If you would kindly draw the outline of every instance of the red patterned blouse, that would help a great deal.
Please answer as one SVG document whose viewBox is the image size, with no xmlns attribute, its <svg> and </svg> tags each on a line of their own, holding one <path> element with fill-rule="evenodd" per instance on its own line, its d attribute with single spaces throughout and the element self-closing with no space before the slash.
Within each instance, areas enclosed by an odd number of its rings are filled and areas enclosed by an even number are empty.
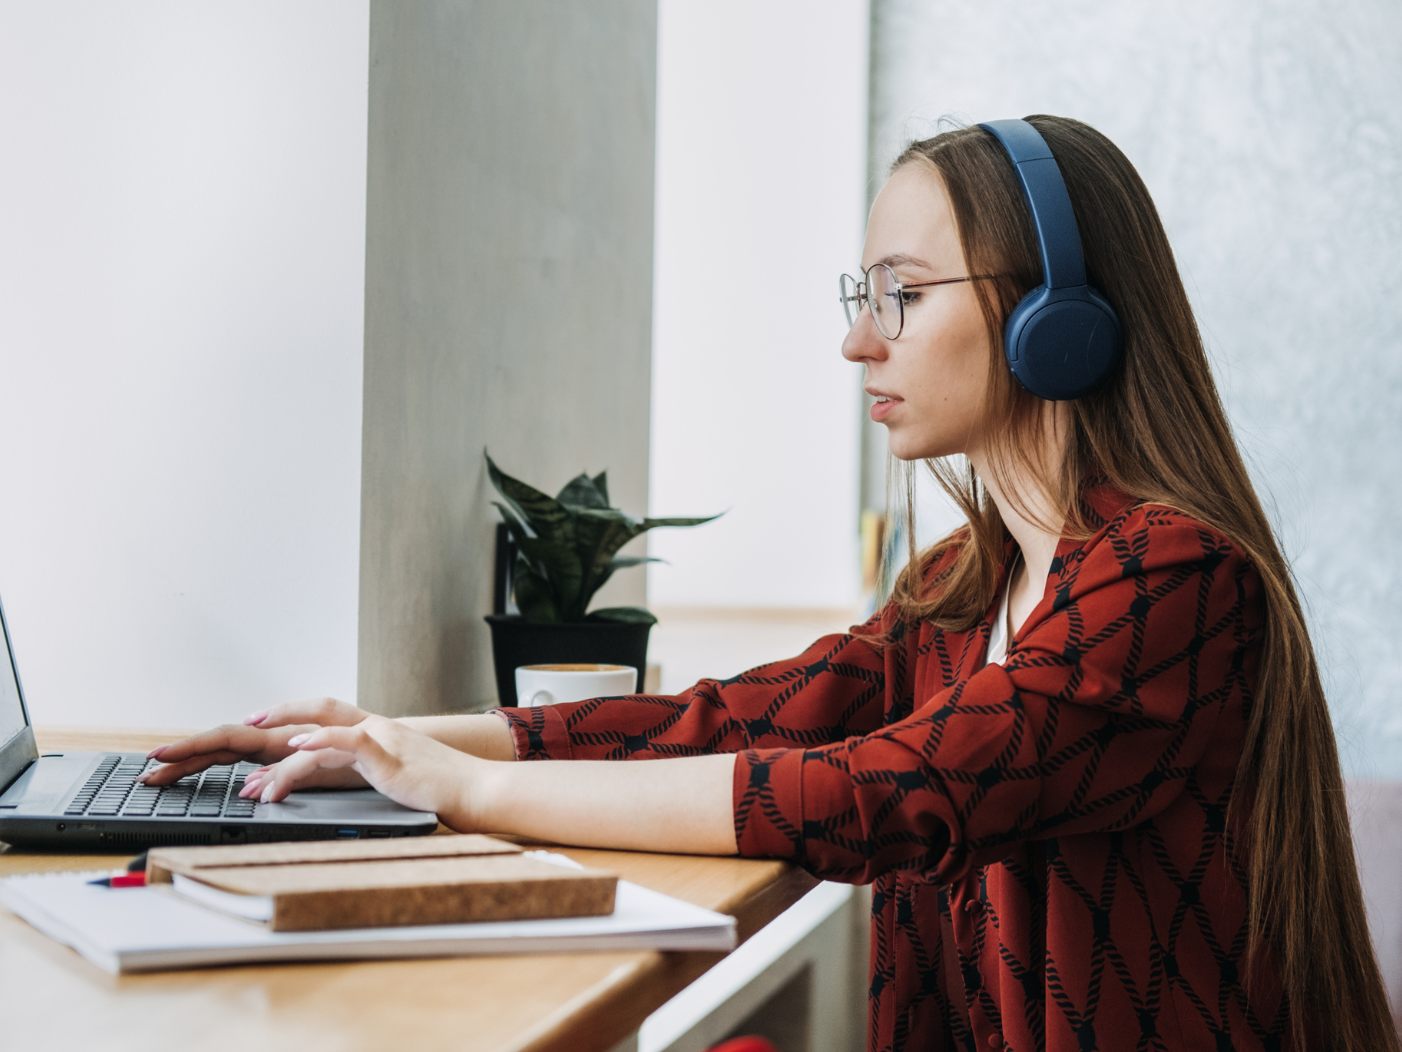
<svg viewBox="0 0 1402 1052">
<path fill-rule="evenodd" d="M 631 695 L 530 709 L 496 709 L 511 725 L 519 759 L 641 759 L 736 752 L 732 799 L 740 855 L 788 859 L 822 879 L 873 885 L 869 973 L 869 1050 L 1289 1049 L 1286 1006 L 1273 965 L 1263 961 L 1251 1000 L 1244 994 L 1245 875 L 1224 825 L 1260 653 L 1264 610 L 1260 577 L 1235 545 L 1194 519 L 1099 484 L 1085 490 L 1085 506 L 1099 529 L 1088 541 L 1060 540 L 1040 602 L 1011 640 L 1002 663 L 984 663 L 997 601 L 968 632 L 941 631 L 925 622 L 904 631 L 891 604 L 862 625 L 817 640 L 801 654 L 723 679 L 704 679 L 678 696 Z M 882 627 L 900 639 L 884 653 L 864 638 Z M 952 551 L 929 569 L 936 588 Z M 1014 544 L 1009 539 L 1000 575 L 1006 576 Z"/>
</svg>

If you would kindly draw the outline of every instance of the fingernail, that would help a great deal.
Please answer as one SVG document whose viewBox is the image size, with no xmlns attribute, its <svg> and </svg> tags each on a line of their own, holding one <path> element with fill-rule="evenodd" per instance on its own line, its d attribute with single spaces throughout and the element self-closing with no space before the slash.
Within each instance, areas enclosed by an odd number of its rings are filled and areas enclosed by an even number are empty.
<svg viewBox="0 0 1402 1052">
<path fill-rule="evenodd" d="M 290 747 L 298 747 L 310 738 L 310 733 L 302 733 L 293 736 L 287 740 Z"/>
<path fill-rule="evenodd" d="M 260 798 L 260 803 L 268 803 L 273 793 L 273 785 L 270 783 L 263 791 Z"/>
<path fill-rule="evenodd" d="M 247 725 L 254 725 L 260 722 L 268 716 L 268 711 L 259 711 L 247 716 L 243 722 Z"/>
<path fill-rule="evenodd" d="M 151 750 L 146 754 L 146 758 L 150 759 L 154 758 L 165 749 L 165 746 L 159 746 Z"/>
</svg>

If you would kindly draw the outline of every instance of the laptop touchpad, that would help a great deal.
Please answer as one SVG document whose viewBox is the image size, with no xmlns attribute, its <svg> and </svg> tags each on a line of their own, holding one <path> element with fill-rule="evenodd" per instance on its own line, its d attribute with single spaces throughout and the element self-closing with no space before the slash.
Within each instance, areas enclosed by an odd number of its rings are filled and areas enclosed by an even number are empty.
<svg viewBox="0 0 1402 1052">
<path fill-rule="evenodd" d="M 94 760 L 92 753 L 71 756 L 47 755 L 30 765 L 0 799 L 0 805 L 11 806 L 19 805 L 25 810 L 59 811 L 60 806 L 77 787 Z"/>
</svg>

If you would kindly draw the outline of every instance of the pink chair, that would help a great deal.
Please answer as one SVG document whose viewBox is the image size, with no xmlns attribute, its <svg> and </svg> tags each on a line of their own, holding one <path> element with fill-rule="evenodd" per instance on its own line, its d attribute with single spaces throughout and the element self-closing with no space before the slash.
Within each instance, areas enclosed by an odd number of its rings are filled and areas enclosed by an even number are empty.
<svg viewBox="0 0 1402 1052">
<path fill-rule="evenodd" d="M 707 1052 L 781 1052 L 772 1042 L 764 1038 L 756 1036 L 742 1036 L 729 1039 L 716 1046 L 712 1046 Z"/>
</svg>

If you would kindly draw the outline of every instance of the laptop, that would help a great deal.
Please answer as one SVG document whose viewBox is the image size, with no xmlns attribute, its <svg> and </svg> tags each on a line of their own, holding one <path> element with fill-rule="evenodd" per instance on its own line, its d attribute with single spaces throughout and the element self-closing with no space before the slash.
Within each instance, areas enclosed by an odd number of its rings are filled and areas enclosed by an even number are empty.
<svg viewBox="0 0 1402 1052">
<path fill-rule="evenodd" d="M 140 753 L 57 752 L 38 754 L 3 609 L 0 603 L 0 732 L 0 841 L 19 846 L 120 852 L 157 846 L 417 835 L 433 833 L 437 826 L 436 815 L 403 807 L 373 789 L 296 791 L 278 803 L 263 804 L 237 797 L 246 775 L 260 765 L 250 762 L 213 766 L 168 786 L 149 787 L 137 782 L 141 772 L 158 765 Z"/>
</svg>

